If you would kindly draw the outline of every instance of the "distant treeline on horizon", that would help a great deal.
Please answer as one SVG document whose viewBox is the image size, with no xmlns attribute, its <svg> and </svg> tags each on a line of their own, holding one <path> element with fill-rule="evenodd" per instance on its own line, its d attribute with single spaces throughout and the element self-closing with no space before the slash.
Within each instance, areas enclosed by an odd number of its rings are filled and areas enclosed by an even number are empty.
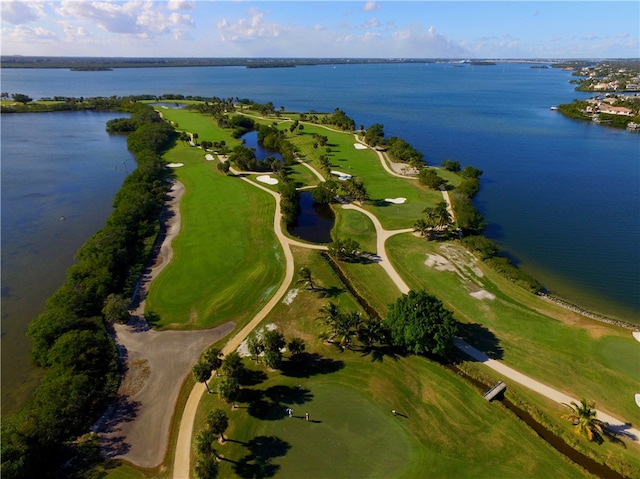
<svg viewBox="0 0 640 479">
<path fill-rule="evenodd" d="M 106 70 L 116 68 L 182 67 L 207 66 L 242 66 L 250 68 L 267 68 L 343 64 L 426 63 L 467 63 L 492 65 L 497 62 L 504 63 L 543 63 L 558 67 L 578 67 L 593 64 L 595 60 L 583 59 L 579 60 L 539 59 L 474 59 L 420 58 L 168 58 L 102 57 L 59 57 L 37 56 L 3 55 L 0 59 L 0 68 L 66 68 L 76 70 Z M 632 60 L 615 60 L 623 62 Z"/>
</svg>

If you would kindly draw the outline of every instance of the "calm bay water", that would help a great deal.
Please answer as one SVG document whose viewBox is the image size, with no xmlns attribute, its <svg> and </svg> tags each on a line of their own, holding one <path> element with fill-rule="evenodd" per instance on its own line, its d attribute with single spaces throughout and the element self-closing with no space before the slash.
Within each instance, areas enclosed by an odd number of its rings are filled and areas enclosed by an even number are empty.
<svg viewBox="0 0 640 479">
<path fill-rule="evenodd" d="M 106 134 L 105 121 L 124 115 L 112 113 L 44 113 L 38 114 L 3 115 L 1 133 L 2 178 L 1 182 L 2 258 L 2 412 L 13 411 L 35 386 L 38 373 L 28 363 L 29 344 L 25 332 L 29 321 L 43 310 L 45 300 L 64 282 L 66 269 L 72 264 L 75 252 L 91 235 L 102 227 L 111 210 L 111 202 L 128 171 L 136 165 L 126 149 L 126 137 Z"/>
<path fill-rule="evenodd" d="M 486 232 L 516 259 L 519 266 L 563 298 L 600 313 L 640 324 L 640 169 L 640 135 L 567 119 L 548 107 L 588 96 L 573 90 L 570 73 L 555 69 L 531 69 L 528 65 L 456 66 L 449 64 L 382 65 L 346 65 L 269 69 L 226 67 L 123 69 L 109 72 L 73 72 L 66 70 L 2 70 L 2 91 L 26 93 L 34 98 L 56 96 L 98 96 L 177 93 L 188 95 L 248 98 L 297 111 L 333 111 L 337 106 L 365 127 L 382 122 L 387 136 L 400 136 L 424 153 L 427 163 L 438 164 L 448 158 L 483 169 L 482 188 L 475 200 L 490 226 Z M 2 169 L 3 353 L 4 361 L 9 336 L 17 349 L 28 347 L 20 335 L 29 319 L 40 311 L 45 298 L 63 281 L 65 269 L 78 246 L 104 223 L 112 196 L 123 178 L 122 159 L 130 160 L 122 137 L 109 137 L 104 131 L 104 122 L 116 115 L 58 114 L 2 115 Z M 99 181 L 87 190 L 85 179 L 74 175 L 98 162 L 106 168 L 92 178 L 113 179 L 112 188 Z M 18 296 L 23 300 L 21 319 L 10 309 Z M 103 216 L 95 214 L 88 198 L 103 205 Z M 47 170 L 47 161 L 60 151 L 56 169 Z M 78 200 L 73 214 L 58 206 Z M 26 285 L 19 295 L 15 286 L 5 290 L 5 282 Z M 91 124 L 98 140 L 79 130 Z M 34 265 L 25 261 L 33 249 L 39 253 Z M 7 377 L 7 365 L 3 360 L 3 387 Z M 40 273 L 41 263 L 47 263 L 48 273 Z M 20 365 L 17 369 L 25 376 L 29 369 Z M 24 211 L 38 212 L 30 220 Z M 82 224 L 77 233 L 69 225 Z M 80 189 L 89 196 L 80 200 Z M 9 195 L 14 190 L 25 194 Z"/>
</svg>

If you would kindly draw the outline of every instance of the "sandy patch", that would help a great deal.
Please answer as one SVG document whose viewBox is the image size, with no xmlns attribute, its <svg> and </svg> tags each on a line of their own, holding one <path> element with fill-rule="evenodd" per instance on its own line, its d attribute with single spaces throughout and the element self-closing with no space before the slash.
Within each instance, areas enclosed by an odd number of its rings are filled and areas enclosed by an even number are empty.
<svg viewBox="0 0 640 479">
<path fill-rule="evenodd" d="M 166 165 L 171 168 L 176 168 L 184 166 L 184 163 L 170 163 Z"/>
<path fill-rule="evenodd" d="M 271 185 L 275 185 L 279 183 L 279 181 L 275 178 L 274 178 L 269 175 L 261 175 L 256 178 L 257 181 L 267 184 Z"/>
<path fill-rule="evenodd" d="M 468 293 L 474 298 L 482 300 L 483 299 L 493 300 L 495 299 L 495 295 L 483 289 L 480 289 L 480 290 Z"/>
<path fill-rule="evenodd" d="M 282 302 L 287 305 L 290 305 L 293 301 L 297 295 L 299 291 L 300 290 L 296 288 L 289 291 L 284 298 Z"/>
<path fill-rule="evenodd" d="M 635 339 L 640 342 L 640 331 L 634 331 L 632 334 Z"/>
<path fill-rule="evenodd" d="M 354 145 L 355 149 L 359 150 L 363 150 L 367 149 L 367 146 L 360 143 L 354 143 Z"/>
<path fill-rule="evenodd" d="M 471 271 L 476 277 L 483 278 L 483 271 L 478 267 L 476 258 L 468 251 L 462 248 L 445 244 L 440 246 L 440 251 L 452 262 L 453 262 L 458 269 L 463 272 L 466 270 Z"/>
<path fill-rule="evenodd" d="M 399 197 L 397 198 L 385 198 L 385 201 L 391 203 L 397 204 L 401 204 L 405 203 L 407 199 L 403 197 Z"/>
<path fill-rule="evenodd" d="M 247 357 L 251 356 L 248 349 L 247 337 L 240 345 L 237 350 L 238 354 L 242 357 Z M 277 329 L 277 325 L 270 323 L 265 326 L 261 328 L 254 330 L 257 338 L 260 339 L 262 336 L 265 330 L 271 331 Z"/>
<path fill-rule="evenodd" d="M 206 160 L 209 161 L 213 161 L 215 158 L 210 154 L 206 154 L 205 157 Z"/>
<path fill-rule="evenodd" d="M 429 267 L 434 268 L 439 271 L 450 271 L 455 272 L 457 271 L 453 264 L 443 256 L 435 254 L 427 254 L 427 259 L 424 264 Z"/>
<path fill-rule="evenodd" d="M 345 180 L 352 178 L 352 175 L 347 174 L 339 171 L 331 171 L 331 174 L 337 176 L 338 176 L 339 179 L 344 181 Z"/>
</svg>

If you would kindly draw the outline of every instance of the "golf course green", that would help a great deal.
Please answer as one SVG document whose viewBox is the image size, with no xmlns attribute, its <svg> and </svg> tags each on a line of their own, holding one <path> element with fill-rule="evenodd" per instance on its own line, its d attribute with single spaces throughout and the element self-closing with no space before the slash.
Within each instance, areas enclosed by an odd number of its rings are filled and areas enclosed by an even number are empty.
<svg viewBox="0 0 640 479">
<path fill-rule="evenodd" d="M 318 251 L 292 245 L 296 273 L 304 266 L 310 269 L 316 287 L 307 289 L 295 276 L 289 285 L 286 301 L 279 301 L 259 326 L 274 325 L 288 341 L 295 336 L 305 340 L 305 354 L 295 359 L 285 350 L 282 370 L 272 370 L 248 357 L 242 361 L 250 373 L 241 386 L 235 409 L 215 394 L 204 394 L 195 416 L 194 435 L 204 427 L 207 412 L 220 407 L 228 414 L 227 441 L 214 447 L 223 458 L 218 462 L 218 477 L 347 478 L 576 478 L 593 476 L 554 449 L 499 402 L 488 402 L 474 385 L 435 361 L 415 355 L 402 356 L 387 350 L 373 352 L 357 345 L 343 350 L 326 341 L 327 326 L 318 317 L 329 300 L 345 311 L 365 312 L 344 283 Z M 637 364 L 639 347 L 626 329 L 588 319 L 525 291 L 478 260 L 456 240 L 432 241 L 407 232 L 390 237 L 384 246 L 394 268 L 413 290 L 423 289 L 439 298 L 461 324 L 460 336 L 490 356 L 558 390 L 595 401 L 599 409 L 634 423 L 639 413 L 632 399 L 640 380 Z M 285 277 L 285 258 L 274 229 L 274 197 L 240 178 L 256 179 L 251 173 L 226 175 L 218 169 L 222 154 L 207 160 L 201 147 L 179 143 L 165 155 L 167 163 L 183 163 L 174 172 L 186 189 L 180 204 L 181 232 L 173 242 L 174 258 L 151 285 L 144 312 L 155 329 L 207 329 L 233 320 L 239 332 L 273 296 Z M 259 118 L 260 124 L 276 123 L 297 150 L 299 160 L 321 173 L 320 154 L 328 154 L 332 168 L 361 178 L 371 199 L 361 206 L 376 217 L 386 230 L 412 228 L 424 209 L 442 201 L 443 195 L 413 179 L 388 175 L 374 150 L 354 148 L 355 134 L 305 122 L 303 131 L 290 132 L 288 118 Z M 509 384 L 507 392 L 552 430 L 559 432 L 574 448 L 630 477 L 640 478 L 640 448 L 626 439 L 595 444 L 575 434 L 571 425 L 560 419 L 567 409 L 523 388 Z M 383 317 L 401 292 L 377 261 L 340 264 L 349 284 Z M 364 252 L 376 254 L 376 229 L 363 213 L 333 204 L 336 220 L 332 237 L 356 239 Z M 163 117 L 188 132 L 197 131 L 200 141 L 224 141 L 231 147 L 241 143 L 228 130 L 219 128 L 211 118 L 190 110 L 163 108 Z M 108 471 L 108 478 L 172 478 L 173 452 L 169 451 L 161 467 L 145 471 L 125 462 Z M 318 179 L 305 165 L 297 164 L 289 169 L 297 187 L 316 186 Z M 504 378 L 461 355 L 457 360 L 460 366 L 493 383 Z M 327 136 L 331 152 L 312 147 L 314 134 Z M 175 443 L 182 410 L 178 407 L 174 416 L 171 445 Z M 460 179 L 452 172 L 436 170 L 454 186 Z M 188 378 L 183 389 L 182 407 L 194 381 Z M 395 205 L 384 199 L 403 197 L 407 202 Z M 208 384 L 214 392 L 220 379 L 213 376 Z M 192 478 L 196 456 L 193 452 L 190 463 Z M 241 112 L 258 119 L 258 111 Z M 278 192 L 278 184 L 267 188 Z"/>
</svg>

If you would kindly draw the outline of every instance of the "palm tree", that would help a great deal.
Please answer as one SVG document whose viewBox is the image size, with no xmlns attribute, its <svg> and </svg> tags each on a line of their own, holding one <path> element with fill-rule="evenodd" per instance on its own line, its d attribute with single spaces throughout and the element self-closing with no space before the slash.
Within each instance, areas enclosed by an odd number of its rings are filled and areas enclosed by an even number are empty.
<svg viewBox="0 0 640 479">
<path fill-rule="evenodd" d="M 203 361 L 198 361 L 193 367 L 192 372 L 196 380 L 205 384 L 206 387 L 209 394 L 212 394 L 207 383 L 211 376 L 211 369 L 207 363 Z"/>
<path fill-rule="evenodd" d="M 222 363 L 221 352 L 220 348 L 214 347 L 210 347 L 205 351 L 203 360 L 206 365 L 210 366 L 211 371 L 217 371 L 221 367 Z"/>
<path fill-rule="evenodd" d="M 297 283 L 301 283 L 306 285 L 307 289 L 312 290 L 310 291 L 315 291 L 315 287 L 312 276 L 311 270 L 308 267 L 304 266 L 298 271 L 298 279 Z"/>
<path fill-rule="evenodd" d="M 302 353 L 306 349 L 306 345 L 303 339 L 298 337 L 294 337 L 288 344 L 288 348 L 291 355 L 295 357 Z"/>
<path fill-rule="evenodd" d="M 441 201 L 435 206 L 434 211 L 434 215 L 436 219 L 437 226 L 442 229 L 446 229 L 452 222 L 452 218 L 448 210 L 448 205 L 446 201 Z"/>
<path fill-rule="evenodd" d="M 562 416 L 562 418 L 572 422 L 574 425 L 578 434 L 586 434 L 587 438 L 591 441 L 595 439 L 600 438 L 603 433 L 603 429 L 604 423 L 597 419 L 597 413 L 594 402 L 588 402 L 584 397 L 579 404 L 574 401 L 570 404 L 562 403 L 571 409 L 571 412 Z"/>
<path fill-rule="evenodd" d="M 336 319 L 340 314 L 337 304 L 333 303 L 334 302 L 330 302 L 318 310 L 321 314 L 319 318 L 326 324 L 331 325 Z"/>
<path fill-rule="evenodd" d="M 224 433 L 228 427 L 229 423 L 229 419 L 227 415 L 223 410 L 219 409 L 214 410 L 209 412 L 207 416 L 207 424 L 210 428 L 213 433 L 219 436 L 219 441 L 223 444 L 225 441 Z"/>
</svg>

